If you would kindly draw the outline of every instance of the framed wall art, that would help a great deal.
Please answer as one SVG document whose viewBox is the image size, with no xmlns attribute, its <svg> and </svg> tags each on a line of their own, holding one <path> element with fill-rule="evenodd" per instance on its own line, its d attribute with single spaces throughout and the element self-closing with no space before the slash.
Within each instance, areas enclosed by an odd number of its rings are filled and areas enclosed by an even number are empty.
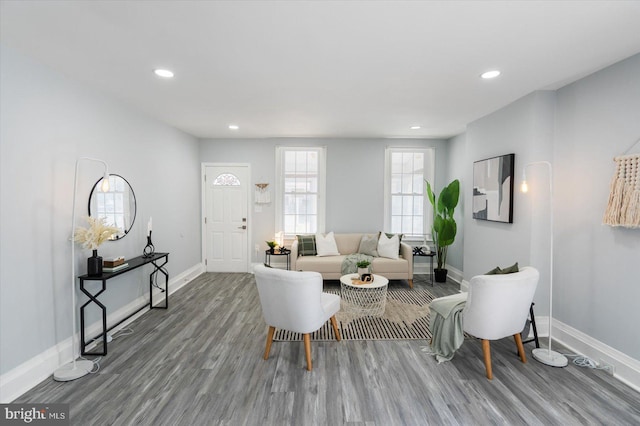
<svg viewBox="0 0 640 426">
<path fill-rule="evenodd" d="M 514 164 L 515 154 L 508 154 L 474 162 L 473 171 L 473 218 L 476 219 L 508 223 L 513 223 L 513 201 L 514 179 Z"/>
</svg>

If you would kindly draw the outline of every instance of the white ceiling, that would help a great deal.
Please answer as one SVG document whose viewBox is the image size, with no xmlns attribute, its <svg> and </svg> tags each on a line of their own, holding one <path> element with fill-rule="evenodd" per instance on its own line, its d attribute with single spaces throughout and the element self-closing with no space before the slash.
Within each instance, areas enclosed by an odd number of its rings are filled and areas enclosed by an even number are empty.
<svg viewBox="0 0 640 426">
<path fill-rule="evenodd" d="M 640 1 L 202 1 L 1 1 L 1 42 L 77 80 L 81 80 L 151 116 L 200 138 L 250 137 L 448 137 L 464 132 L 465 125 L 535 90 L 557 88 L 640 51 Z M 177 77 L 163 81 L 151 72 L 156 67 L 170 68 Z M 503 72 L 496 80 L 480 80 L 480 73 L 496 67 Z M 241 126 L 238 131 L 228 130 L 231 123 Z M 422 125 L 421 130 L 409 130 L 412 125 Z"/>
</svg>

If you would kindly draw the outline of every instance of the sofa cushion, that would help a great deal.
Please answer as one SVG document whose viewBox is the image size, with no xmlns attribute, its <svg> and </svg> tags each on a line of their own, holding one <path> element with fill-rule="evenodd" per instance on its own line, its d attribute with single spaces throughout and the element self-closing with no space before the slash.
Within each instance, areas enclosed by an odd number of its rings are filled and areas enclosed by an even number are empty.
<svg viewBox="0 0 640 426">
<path fill-rule="evenodd" d="M 381 257 L 377 257 L 372 261 L 371 269 L 374 274 L 380 274 L 382 275 L 396 273 L 407 273 L 409 267 L 406 259 L 402 258 L 392 259 Z"/>
<path fill-rule="evenodd" d="M 346 234 L 336 233 L 335 238 L 339 252 L 344 255 L 349 254 L 357 253 L 361 239 L 362 235 L 361 233 L 350 234 Z"/>
<path fill-rule="evenodd" d="M 501 268 L 501 273 L 504 274 L 516 273 L 519 272 L 518 262 L 514 263 L 516 264 L 510 266 L 506 268 Z"/>
<path fill-rule="evenodd" d="M 384 257 L 392 259 L 396 259 L 399 257 L 400 245 L 400 240 L 398 235 L 394 235 L 390 239 L 385 233 L 381 233 L 378 243 L 378 252 L 380 257 Z"/>
<path fill-rule="evenodd" d="M 377 244 L 378 246 L 378 234 L 363 234 L 358 249 L 358 253 L 367 255 L 375 257 L 378 257 Z"/>
<path fill-rule="evenodd" d="M 503 268 L 497 267 L 486 273 L 483 275 L 493 275 L 508 274 L 515 273 L 519 272 L 518 262 L 514 263 L 516 264 L 510 266 L 506 268 Z"/>
<path fill-rule="evenodd" d="M 329 256 L 323 257 L 313 256 L 299 257 L 296 263 L 296 269 L 304 271 L 316 271 L 322 273 L 329 273 L 340 272 L 341 266 L 346 255 L 341 255 L 339 256 Z"/>
<path fill-rule="evenodd" d="M 399 234 L 389 233 L 385 233 L 385 234 L 388 238 L 392 238 L 395 235 L 397 235 L 399 239 L 399 243 L 401 243 L 404 236 L 404 234 L 400 233 Z M 400 252 L 400 247 L 399 249 L 399 254 Z"/>
<path fill-rule="evenodd" d="M 316 243 L 316 239 L 315 235 L 297 235 L 298 245 L 298 252 L 299 256 L 314 256 L 317 254 Z"/>
<path fill-rule="evenodd" d="M 501 274 L 501 270 L 502 271 L 500 267 L 495 267 L 495 268 L 485 273 L 484 275 L 492 275 Z"/>
<path fill-rule="evenodd" d="M 333 231 L 325 235 L 320 234 L 316 234 L 316 244 L 317 256 L 321 257 L 326 256 L 335 256 L 340 255 L 336 243 Z"/>
</svg>

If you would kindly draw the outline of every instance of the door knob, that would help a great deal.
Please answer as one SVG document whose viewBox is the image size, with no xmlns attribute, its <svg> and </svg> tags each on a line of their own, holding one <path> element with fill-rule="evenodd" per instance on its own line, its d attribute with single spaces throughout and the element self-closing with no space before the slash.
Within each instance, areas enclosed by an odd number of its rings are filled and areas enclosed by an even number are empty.
<svg viewBox="0 0 640 426">
<path fill-rule="evenodd" d="M 245 229 L 248 227 L 245 225 L 241 226 L 239 226 L 238 229 Z"/>
</svg>

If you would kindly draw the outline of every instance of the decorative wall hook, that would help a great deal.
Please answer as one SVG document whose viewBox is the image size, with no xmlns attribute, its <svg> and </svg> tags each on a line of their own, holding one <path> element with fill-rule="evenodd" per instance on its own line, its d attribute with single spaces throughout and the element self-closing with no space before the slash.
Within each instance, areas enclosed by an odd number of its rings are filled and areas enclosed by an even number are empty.
<svg viewBox="0 0 640 426">
<path fill-rule="evenodd" d="M 255 198 L 255 204 L 267 204 L 271 202 L 270 197 L 270 193 L 268 189 L 270 183 L 256 183 Z"/>
</svg>

